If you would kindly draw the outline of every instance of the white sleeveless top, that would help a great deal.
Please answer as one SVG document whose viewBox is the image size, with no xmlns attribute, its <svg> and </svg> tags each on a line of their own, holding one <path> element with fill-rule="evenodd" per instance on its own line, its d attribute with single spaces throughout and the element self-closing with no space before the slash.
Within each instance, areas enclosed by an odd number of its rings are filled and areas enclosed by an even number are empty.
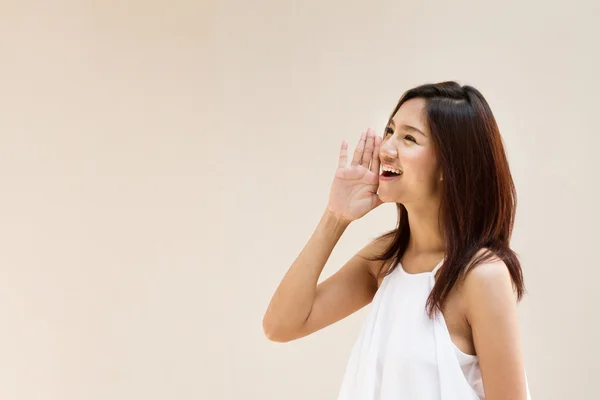
<svg viewBox="0 0 600 400">
<path fill-rule="evenodd" d="M 442 313 L 438 312 L 432 321 L 426 314 L 426 302 L 435 282 L 435 274 L 442 265 L 445 258 L 430 272 L 410 274 L 405 271 L 401 264 L 390 274 L 385 277 L 375 295 L 364 325 L 350 355 L 339 394 L 338 400 L 452 400 L 485 399 L 478 356 L 467 354 L 458 349 L 451 339 Z"/>
</svg>

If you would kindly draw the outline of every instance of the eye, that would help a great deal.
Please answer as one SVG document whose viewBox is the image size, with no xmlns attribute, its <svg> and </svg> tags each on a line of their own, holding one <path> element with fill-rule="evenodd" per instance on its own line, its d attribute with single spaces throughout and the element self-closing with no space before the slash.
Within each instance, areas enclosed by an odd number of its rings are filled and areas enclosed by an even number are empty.
<svg viewBox="0 0 600 400">
<path fill-rule="evenodd" d="M 384 133 L 385 131 L 385 135 L 383 136 L 387 136 L 389 134 L 393 134 L 394 131 L 393 130 L 391 127 L 386 127 Z"/>
<path fill-rule="evenodd" d="M 415 138 L 411 135 L 407 135 L 406 134 L 405 139 L 416 143 L 416 142 Z"/>
</svg>

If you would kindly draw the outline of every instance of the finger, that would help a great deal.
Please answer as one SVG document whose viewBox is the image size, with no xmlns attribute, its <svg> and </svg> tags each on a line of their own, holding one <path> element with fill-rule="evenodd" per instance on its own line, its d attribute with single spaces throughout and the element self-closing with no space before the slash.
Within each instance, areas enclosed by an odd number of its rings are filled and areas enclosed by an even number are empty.
<svg viewBox="0 0 600 400">
<path fill-rule="evenodd" d="M 365 149 L 363 153 L 362 159 L 362 163 L 361 163 L 364 167 L 369 168 L 373 155 L 375 136 L 375 135 L 373 130 L 369 128 L 367 132 L 367 138 L 365 144 Z"/>
<path fill-rule="evenodd" d="M 376 136 L 375 141 L 375 143 L 373 153 L 373 157 L 370 169 L 373 173 L 379 174 L 380 165 L 380 161 L 379 154 L 382 140 L 380 136 Z"/>
<path fill-rule="evenodd" d="M 341 146 L 339 157 L 338 166 L 338 168 L 342 168 L 346 166 L 347 160 L 347 155 L 348 143 L 344 140 L 343 139 Z"/>
<path fill-rule="evenodd" d="M 364 150 L 365 144 L 366 132 L 363 132 L 360 138 L 357 146 L 354 152 L 353 158 L 351 164 L 352 165 L 360 165 L 360 163 L 362 159 L 362 155 Z"/>
</svg>

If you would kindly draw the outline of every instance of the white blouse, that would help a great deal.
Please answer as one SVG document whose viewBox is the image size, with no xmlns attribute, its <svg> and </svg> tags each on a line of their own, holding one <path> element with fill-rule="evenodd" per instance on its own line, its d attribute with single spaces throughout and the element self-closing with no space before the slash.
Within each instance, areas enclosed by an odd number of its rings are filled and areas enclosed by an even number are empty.
<svg viewBox="0 0 600 400">
<path fill-rule="evenodd" d="M 443 265 L 443 260 L 430 272 L 409 275 L 400 265 L 390 274 L 384 278 L 374 298 L 362 329 L 350 355 L 337 400 L 480 400 L 485 398 L 478 357 L 461 352 L 452 341 L 442 313 L 438 312 L 435 319 L 431 320 L 426 313 L 426 302 L 435 282 L 435 273 Z"/>
</svg>

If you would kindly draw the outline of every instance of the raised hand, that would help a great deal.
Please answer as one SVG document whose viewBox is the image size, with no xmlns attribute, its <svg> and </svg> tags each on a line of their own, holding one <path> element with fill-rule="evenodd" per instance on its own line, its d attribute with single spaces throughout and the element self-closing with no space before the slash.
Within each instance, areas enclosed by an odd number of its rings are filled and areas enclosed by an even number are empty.
<svg viewBox="0 0 600 400">
<path fill-rule="evenodd" d="M 367 132 L 363 132 L 353 155 L 351 163 L 347 166 L 347 157 L 348 145 L 344 139 L 342 143 L 339 158 L 338 167 L 335 172 L 334 179 L 330 191 L 328 209 L 346 221 L 353 221 L 360 218 L 383 203 L 377 194 L 379 182 L 379 170 L 380 166 L 379 153 L 382 138 L 377 136 L 373 130 L 369 128 Z"/>
</svg>

